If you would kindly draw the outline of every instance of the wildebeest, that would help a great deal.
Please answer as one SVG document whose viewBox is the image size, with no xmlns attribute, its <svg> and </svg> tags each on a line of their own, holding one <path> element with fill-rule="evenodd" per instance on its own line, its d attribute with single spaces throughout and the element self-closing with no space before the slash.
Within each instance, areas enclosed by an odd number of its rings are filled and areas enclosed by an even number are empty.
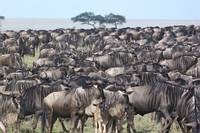
<svg viewBox="0 0 200 133">
<path fill-rule="evenodd" d="M 141 80 L 142 78 L 143 85 L 134 87 L 128 89 L 127 88 L 130 105 L 132 106 L 132 111 L 129 115 L 128 117 L 133 119 L 133 115 L 139 114 L 142 115 L 153 112 L 160 112 L 163 116 L 165 119 L 165 124 L 163 129 L 162 132 L 169 132 L 169 130 L 175 116 L 174 117 L 174 112 L 176 112 L 176 110 L 177 104 L 183 93 L 185 88 L 184 87 L 167 82 L 165 79 L 161 78 L 158 74 L 154 73 L 142 73 L 141 76 Z M 128 132 L 134 132 L 134 130 L 133 125 L 134 125 L 132 120 L 128 120 Z"/>
<path fill-rule="evenodd" d="M 15 124 L 16 128 L 18 126 L 17 123 L 18 122 L 17 118 L 19 114 L 20 109 L 19 98 L 20 94 L 16 92 L 13 92 L 5 91 L 1 89 L 0 92 L 0 100 L 1 104 L 0 109 L 0 129 L 1 129 L 3 133 L 7 133 L 6 127 L 5 124 Z M 19 129 L 19 127 L 17 128 Z M 19 130 L 17 131 L 19 132 Z"/>
<path fill-rule="evenodd" d="M 33 68 L 42 67 L 40 66 L 48 65 L 55 66 L 55 62 L 51 60 L 48 58 L 39 58 L 39 59 L 33 62 Z"/>
<path fill-rule="evenodd" d="M 25 71 L 21 70 L 23 71 L 18 71 L 10 73 L 5 77 L 9 80 L 15 79 L 16 80 L 21 80 L 25 78 L 26 77 L 30 76 L 31 74 L 31 72 L 27 71 Z"/>
<path fill-rule="evenodd" d="M 137 59 L 135 55 L 135 54 L 123 52 L 119 51 L 120 52 L 112 52 L 108 54 L 103 55 L 94 57 L 93 60 L 96 63 L 96 67 L 101 70 L 101 69 L 103 70 L 107 69 L 111 67 L 115 67 L 132 64 L 136 63 Z"/>
<path fill-rule="evenodd" d="M 26 116 L 31 115 L 35 115 L 35 117 L 33 121 L 33 125 L 32 130 L 34 131 L 37 126 L 37 121 L 38 123 L 39 116 L 41 116 L 43 112 L 42 109 L 42 102 L 43 98 L 47 96 L 49 94 L 56 91 L 61 91 L 66 89 L 59 84 L 61 83 L 50 83 L 52 84 L 44 83 L 39 83 L 41 84 L 36 84 L 36 85 L 29 88 L 25 90 L 21 97 L 20 103 L 21 107 L 20 111 L 19 118 L 22 119 Z"/>
<path fill-rule="evenodd" d="M 19 55 L 20 54 L 13 53 L 12 54 L 8 54 L 2 55 L 0 57 L 0 66 L 8 66 L 9 68 L 20 69 L 22 66 L 22 61 Z"/>
<path fill-rule="evenodd" d="M 199 95 L 196 90 L 198 88 L 190 88 L 192 89 L 188 90 L 182 94 L 181 98 L 178 103 L 177 108 L 177 121 L 178 121 L 183 133 L 199 133 L 200 131 L 199 117 L 200 115 L 199 99 Z"/>
<path fill-rule="evenodd" d="M 172 59 L 160 61 L 160 63 L 162 66 L 166 66 L 169 67 L 170 70 L 177 70 L 183 73 L 184 73 L 192 66 L 197 63 L 197 58 L 193 56 L 181 56 L 174 59 Z"/>
<path fill-rule="evenodd" d="M 43 80 L 49 80 L 44 86 L 48 86 L 53 82 L 59 79 L 71 78 L 68 85 L 73 88 L 77 88 L 81 86 L 84 88 L 88 88 L 92 86 L 91 82 L 83 79 L 89 74 L 90 77 L 101 78 L 106 78 L 111 82 L 105 89 L 112 89 L 112 91 L 117 91 L 119 85 L 131 85 L 134 89 L 129 92 L 129 96 L 136 97 L 137 103 L 136 108 L 128 108 L 126 113 L 130 116 L 129 113 L 137 112 L 140 100 L 142 108 L 144 102 L 149 98 L 150 103 L 147 107 L 148 109 L 157 108 L 158 104 L 170 102 L 176 104 L 176 99 L 170 98 L 165 102 L 165 97 L 179 96 L 177 93 L 173 94 L 167 90 L 172 90 L 174 84 L 163 81 L 159 81 L 155 80 L 155 84 L 146 85 L 144 80 L 141 81 L 139 77 L 135 76 L 133 72 L 163 72 L 170 77 L 170 79 L 181 84 L 187 84 L 191 78 L 198 78 L 200 74 L 199 68 L 199 60 L 199 53 L 200 30 L 199 26 L 170 26 L 162 28 L 154 27 L 140 28 L 142 27 L 117 29 L 113 28 L 106 29 L 72 29 L 42 30 L 32 30 L 16 32 L 12 31 L 6 31 L 5 34 L 0 34 L 0 49 L 9 51 L 18 52 L 22 55 L 27 54 L 31 54 L 38 45 L 38 39 L 41 44 L 40 49 L 40 57 L 34 64 L 32 73 Z M 7 91 L 15 90 L 16 91 L 20 90 L 23 95 L 27 89 L 39 83 L 33 83 L 31 78 L 28 80 L 19 80 L 26 76 L 21 73 L 16 72 L 22 61 L 15 59 L 11 60 L 11 56 L 16 54 L 10 54 L 8 59 L 6 55 L 0 56 L 0 76 L 1 82 L 0 84 L 5 85 L 7 81 L 14 79 L 19 81 L 14 82 L 6 87 Z M 181 94 L 188 97 L 184 104 L 180 104 L 181 108 L 176 108 L 177 110 L 188 106 L 183 105 L 187 102 L 190 106 L 191 100 L 191 96 L 189 92 L 187 95 Z M 183 119 L 183 116 L 187 117 L 187 111 L 183 110 L 179 115 L 179 119 Z M 66 70 L 62 71 L 60 68 L 61 64 L 66 66 Z M 92 46 L 91 49 L 83 48 L 84 44 Z M 82 75 L 81 79 L 76 79 L 76 75 Z M 129 124 L 132 117 L 128 117 Z M 182 96 L 179 102 L 184 101 Z M 170 69 L 166 71 L 162 69 L 168 68 Z M 142 100 L 142 94 L 146 97 Z M 140 90 L 135 87 L 133 86 L 139 86 Z M 132 105 L 136 104 L 130 100 Z M 154 78 L 150 79 L 153 83 Z M 186 75 L 190 75 L 192 77 L 187 77 Z M 117 84 L 113 85 L 114 81 Z M 175 73 L 172 71 L 179 71 Z M 92 59 L 89 61 L 86 59 Z"/>
<path fill-rule="evenodd" d="M 199 120 L 200 114 L 200 96 L 199 79 L 195 79 L 195 80 L 190 81 L 189 86 L 190 84 L 190 88 L 183 93 L 180 100 L 179 101 L 177 107 L 177 118 L 176 118 L 181 128 L 183 133 L 199 133 L 200 131 L 200 125 Z M 197 83 L 199 84 L 196 84 Z"/>
<path fill-rule="evenodd" d="M 86 88 L 80 87 L 66 91 L 54 92 L 45 97 L 43 101 L 44 107 L 44 111 L 48 119 L 48 132 L 51 133 L 55 122 L 58 117 L 70 118 L 71 120 L 71 126 L 70 131 L 73 133 L 77 132 L 78 131 L 77 126 L 79 120 L 81 120 L 81 128 L 79 131 L 79 133 L 83 132 L 83 129 L 86 118 L 85 118 L 87 114 L 85 114 L 85 110 L 90 110 L 86 108 L 89 107 L 90 107 L 91 104 L 96 104 L 101 101 L 99 100 L 101 99 L 103 94 L 101 89 L 97 87 L 97 88 L 94 86 L 90 86 L 92 87 Z"/>
<path fill-rule="evenodd" d="M 3 46 L 5 51 L 4 52 L 8 54 L 15 53 L 19 52 L 19 46 L 17 42 L 17 38 L 9 38 L 3 41 Z"/>
</svg>

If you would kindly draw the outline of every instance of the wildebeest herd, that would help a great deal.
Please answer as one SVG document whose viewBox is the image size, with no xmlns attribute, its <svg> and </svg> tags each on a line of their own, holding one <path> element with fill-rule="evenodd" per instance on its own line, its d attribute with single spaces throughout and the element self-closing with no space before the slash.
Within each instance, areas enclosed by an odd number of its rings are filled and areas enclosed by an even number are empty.
<svg viewBox="0 0 200 133">
<path fill-rule="evenodd" d="M 94 133 L 121 133 L 125 132 L 132 133 L 136 132 L 134 125 L 134 116 L 138 114 L 143 115 L 150 113 L 154 113 L 154 119 L 158 122 L 162 123 L 163 127 L 161 132 L 165 133 L 170 132 L 170 128 L 173 122 L 177 121 L 183 133 L 200 133 L 200 30 L 200 26 L 189 25 L 189 26 L 150 27 L 142 28 L 141 27 L 116 29 L 112 28 L 106 29 L 67 29 L 45 30 L 7 31 L 0 33 L 0 99 L 1 103 L 0 108 L 0 129 L 5 133 L 7 132 L 6 127 L 11 124 L 15 126 L 16 132 L 19 132 L 20 124 L 26 117 L 33 116 L 32 132 L 35 132 L 39 118 L 41 120 L 42 126 L 41 132 L 52 132 L 53 126 L 56 120 L 59 120 L 64 131 L 74 133 L 80 133 L 84 132 L 85 123 L 89 117 L 93 117 Z M 39 58 L 33 63 L 30 69 L 22 60 L 25 55 L 35 56 L 37 50 L 39 53 Z M 63 121 L 68 121 L 71 123 L 69 129 L 66 129 Z M 127 129 L 121 127 L 126 121 Z"/>
</svg>

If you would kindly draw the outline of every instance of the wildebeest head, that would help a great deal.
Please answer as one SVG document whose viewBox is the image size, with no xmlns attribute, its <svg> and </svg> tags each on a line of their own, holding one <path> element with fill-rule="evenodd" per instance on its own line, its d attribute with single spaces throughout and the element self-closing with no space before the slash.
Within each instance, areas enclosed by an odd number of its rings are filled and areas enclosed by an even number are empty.
<svg viewBox="0 0 200 133">
<path fill-rule="evenodd" d="M 200 109 L 199 103 L 200 101 L 199 92 L 200 92 L 198 87 L 190 86 L 190 88 L 183 93 L 178 103 L 177 108 L 177 116 L 178 114 L 177 120 L 179 121 L 183 128 L 183 132 L 192 133 L 196 133 L 200 131 L 200 126 L 199 119 L 200 113 L 199 109 Z"/>
<path fill-rule="evenodd" d="M 108 123 L 110 118 L 115 119 L 119 119 L 123 118 L 124 114 L 125 116 L 125 111 L 128 105 L 128 100 L 126 96 L 127 96 L 127 94 L 119 90 L 117 91 L 104 90 L 105 99 L 104 100 L 102 104 L 100 105 L 101 115 L 103 119 L 104 123 Z"/>
<path fill-rule="evenodd" d="M 101 79 L 103 80 L 97 79 L 93 79 L 92 81 L 93 87 L 89 88 L 90 90 L 91 93 L 92 91 L 91 101 L 90 105 L 86 107 L 85 111 L 86 115 L 91 116 L 93 116 L 97 108 L 102 105 L 103 106 L 104 106 L 105 98 L 104 91 L 103 93 L 103 88 L 106 86 L 107 82 L 108 81 Z"/>
<path fill-rule="evenodd" d="M 92 87 L 91 92 L 92 92 L 91 101 L 90 105 L 85 108 L 85 111 L 86 115 L 90 116 L 94 116 L 93 115 L 95 112 L 98 105 L 101 104 L 104 98 L 104 94 L 102 89 L 99 87 L 95 85 L 96 86 Z"/>
<path fill-rule="evenodd" d="M 2 103 L 1 104 L 1 113 L 0 111 L 1 116 L 0 117 L 5 121 L 8 123 L 12 123 L 16 121 L 19 113 L 20 111 L 20 97 L 21 95 L 17 92 L 5 91 L 1 90 L 0 93 L 1 94 L 0 99 Z M 9 116 L 9 115 L 12 115 L 11 120 Z"/>
</svg>

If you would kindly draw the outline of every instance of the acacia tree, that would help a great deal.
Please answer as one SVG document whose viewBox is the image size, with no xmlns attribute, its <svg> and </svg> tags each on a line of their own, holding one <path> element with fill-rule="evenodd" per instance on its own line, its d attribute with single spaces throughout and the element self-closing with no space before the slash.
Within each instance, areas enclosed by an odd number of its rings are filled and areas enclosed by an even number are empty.
<svg viewBox="0 0 200 133">
<path fill-rule="evenodd" d="M 90 25 L 94 28 L 96 28 L 95 25 L 96 24 L 95 15 L 93 12 L 85 12 L 83 13 L 82 13 L 76 16 L 71 18 L 72 21 L 75 22 L 82 22 L 80 23 Z"/>
<path fill-rule="evenodd" d="M 5 19 L 5 17 L 4 16 L 0 16 L 0 31 L 1 29 L 1 25 L 2 27 L 1 21 Z"/>
<path fill-rule="evenodd" d="M 0 16 L 0 20 L 4 20 L 6 18 L 4 16 Z"/>
<path fill-rule="evenodd" d="M 100 27 L 104 27 L 105 19 L 106 18 L 101 15 L 95 15 L 94 19 L 97 24 L 98 22 L 99 26 Z"/>
<path fill-rule="evenodd" d="M 95 24 L 96 25 L 98 22 L 99 26 L 100 27 L 105 27 L 104 23 L 105 24 L 113 24 L 117 29 L 117 26 L 126 22 L 126 18 L 124 16 L 120 15 L 116 15 L 111 13 L 105 16 L 100 15 L 96 15 L 92 12 L 85 12 L 83 13 L 82 13 L 76 16 L 71 18 L 72 21 L 75 22 L 80 22 L 82 24 L 86 24 L 92 26 L 94 28 L 96 28 Z"/>
<path fill-rule="evenodd" d="M 109 24 L 113 24 L 115 27 L 116 29 L 117 27 L 117 26 L 122 24 L 126 22 L 126 18 L 124 16 L 120 15 L 116 15 L 112 13 L 111 13 L 105 16 L 105 23 Z"/>
</svg>

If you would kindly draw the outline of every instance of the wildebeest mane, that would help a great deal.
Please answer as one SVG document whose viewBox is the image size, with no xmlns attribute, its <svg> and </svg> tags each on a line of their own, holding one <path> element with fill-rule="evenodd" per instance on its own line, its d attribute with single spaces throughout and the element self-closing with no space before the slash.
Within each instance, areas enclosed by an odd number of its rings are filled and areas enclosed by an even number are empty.
<svg viewBox="0 0 200 133">
<path fill-rule="evenodd" d="M 81 109 L 81 107 L 85 108 L 86 105 L 89 105 L 92 98 L 97 95 L 98 91 L 93 91 L 96 89 L 98 89 L 93 87 L 85 89 L 81 87 L 79 87 L 77 88 L 71 89 L 69 93 L 72 93 L 74 96 L 75 100 L 73 100 L 74 104 L 76 107 L 80 107 Z"/>
<path fill-rule="evenodd" d="M 48 83 L 42 83 L 38 84 L 29 88 L 22 94 L 22 98 L 21 103 L 20 103 L 24 110 L 25 109 L 26 114 L 22 114 L 25 115 L 30 115 L 35 111 L 36 111 L 38 106 L 42 105 L 42 101 L 44 97 L 45 97 L 49 94 L 56 91 L 60 91 L 63 90 L 57 83 L 53 84 L 50 87 Z"/>
<path fill-rule="evenodd" d="M 198 87 L 194 87 L 194 86 L 190 88 L 190 90 L 185 91 L 182 95 L 180 100 L 177 106 L 177 112 L 178 116 L 177 120 L 181 122 L 182 125 L 187 127 L 188 128 L 195 130 L 199 130 L 198 127 L 200 123 L 199 124 L 200 110 L 200 98 L 199 94 L 200 90 Z"/>
<path fill-rule="evenodd" d="M 173 83 L 167 80 L 167 78 L 166 78 L 159 73 L 149 72 L 142 72 L 141 75 L 141 81 L 143 85 L 150 86 L 151 89 L 166 88 L 168 86 L 168 87 L 170 86 L 172 88 L 182 88 L 183 90 L 188 88 L 186 87 L 188 86 L 182 86 L 175 83 Z M 166 87 L 164 87 L 165 85 Z"/>
<path fill-rule="evenodd" d="M 110 108 L 111 107 L 119 103 L 126 103 L 126 100 L 123 94 L 119 94 L 122 93 L 124 93 L 119 91 L 114 91 L 104 90 L 104 94 L 106 98 L 105 103 L 106 106 Z"/>
<path fill-rule="evenodd" d="M 166 80 L 162 78 L 160 78 L 159 74 L 155 73 L 142 73 L 142 80 L 144 84 L 145 86 L 146 84 L 148 91 L 147 89 L 147 94 L 152 98 L 149 103 L 149 106 L 152 106 L 152 104 L 158 105 L 162 98 L 163 100 L 163 97 L 169 106 L 170 104 L 170 111 L 175 110 L 175 109 L 177 105 L 178 101 L 180 98 L 183 92 L 188 89 L 187 87 L 178 85 L 176 84 L 171 83 Z"/>
<path fill-rule="evenodd" d="M 195 58 L 193 61 L 192 57 L 193 58 L 195 57 L 188 56 L 181 56 L 176 58 L 175 58 L 173 63 L 174 63 L 175 68 L 177 68 L 181 70 L 181 72 L 184 72 L 189 68 L 196 63 L 197 63 L 197 59 Z"/>
</svg>

